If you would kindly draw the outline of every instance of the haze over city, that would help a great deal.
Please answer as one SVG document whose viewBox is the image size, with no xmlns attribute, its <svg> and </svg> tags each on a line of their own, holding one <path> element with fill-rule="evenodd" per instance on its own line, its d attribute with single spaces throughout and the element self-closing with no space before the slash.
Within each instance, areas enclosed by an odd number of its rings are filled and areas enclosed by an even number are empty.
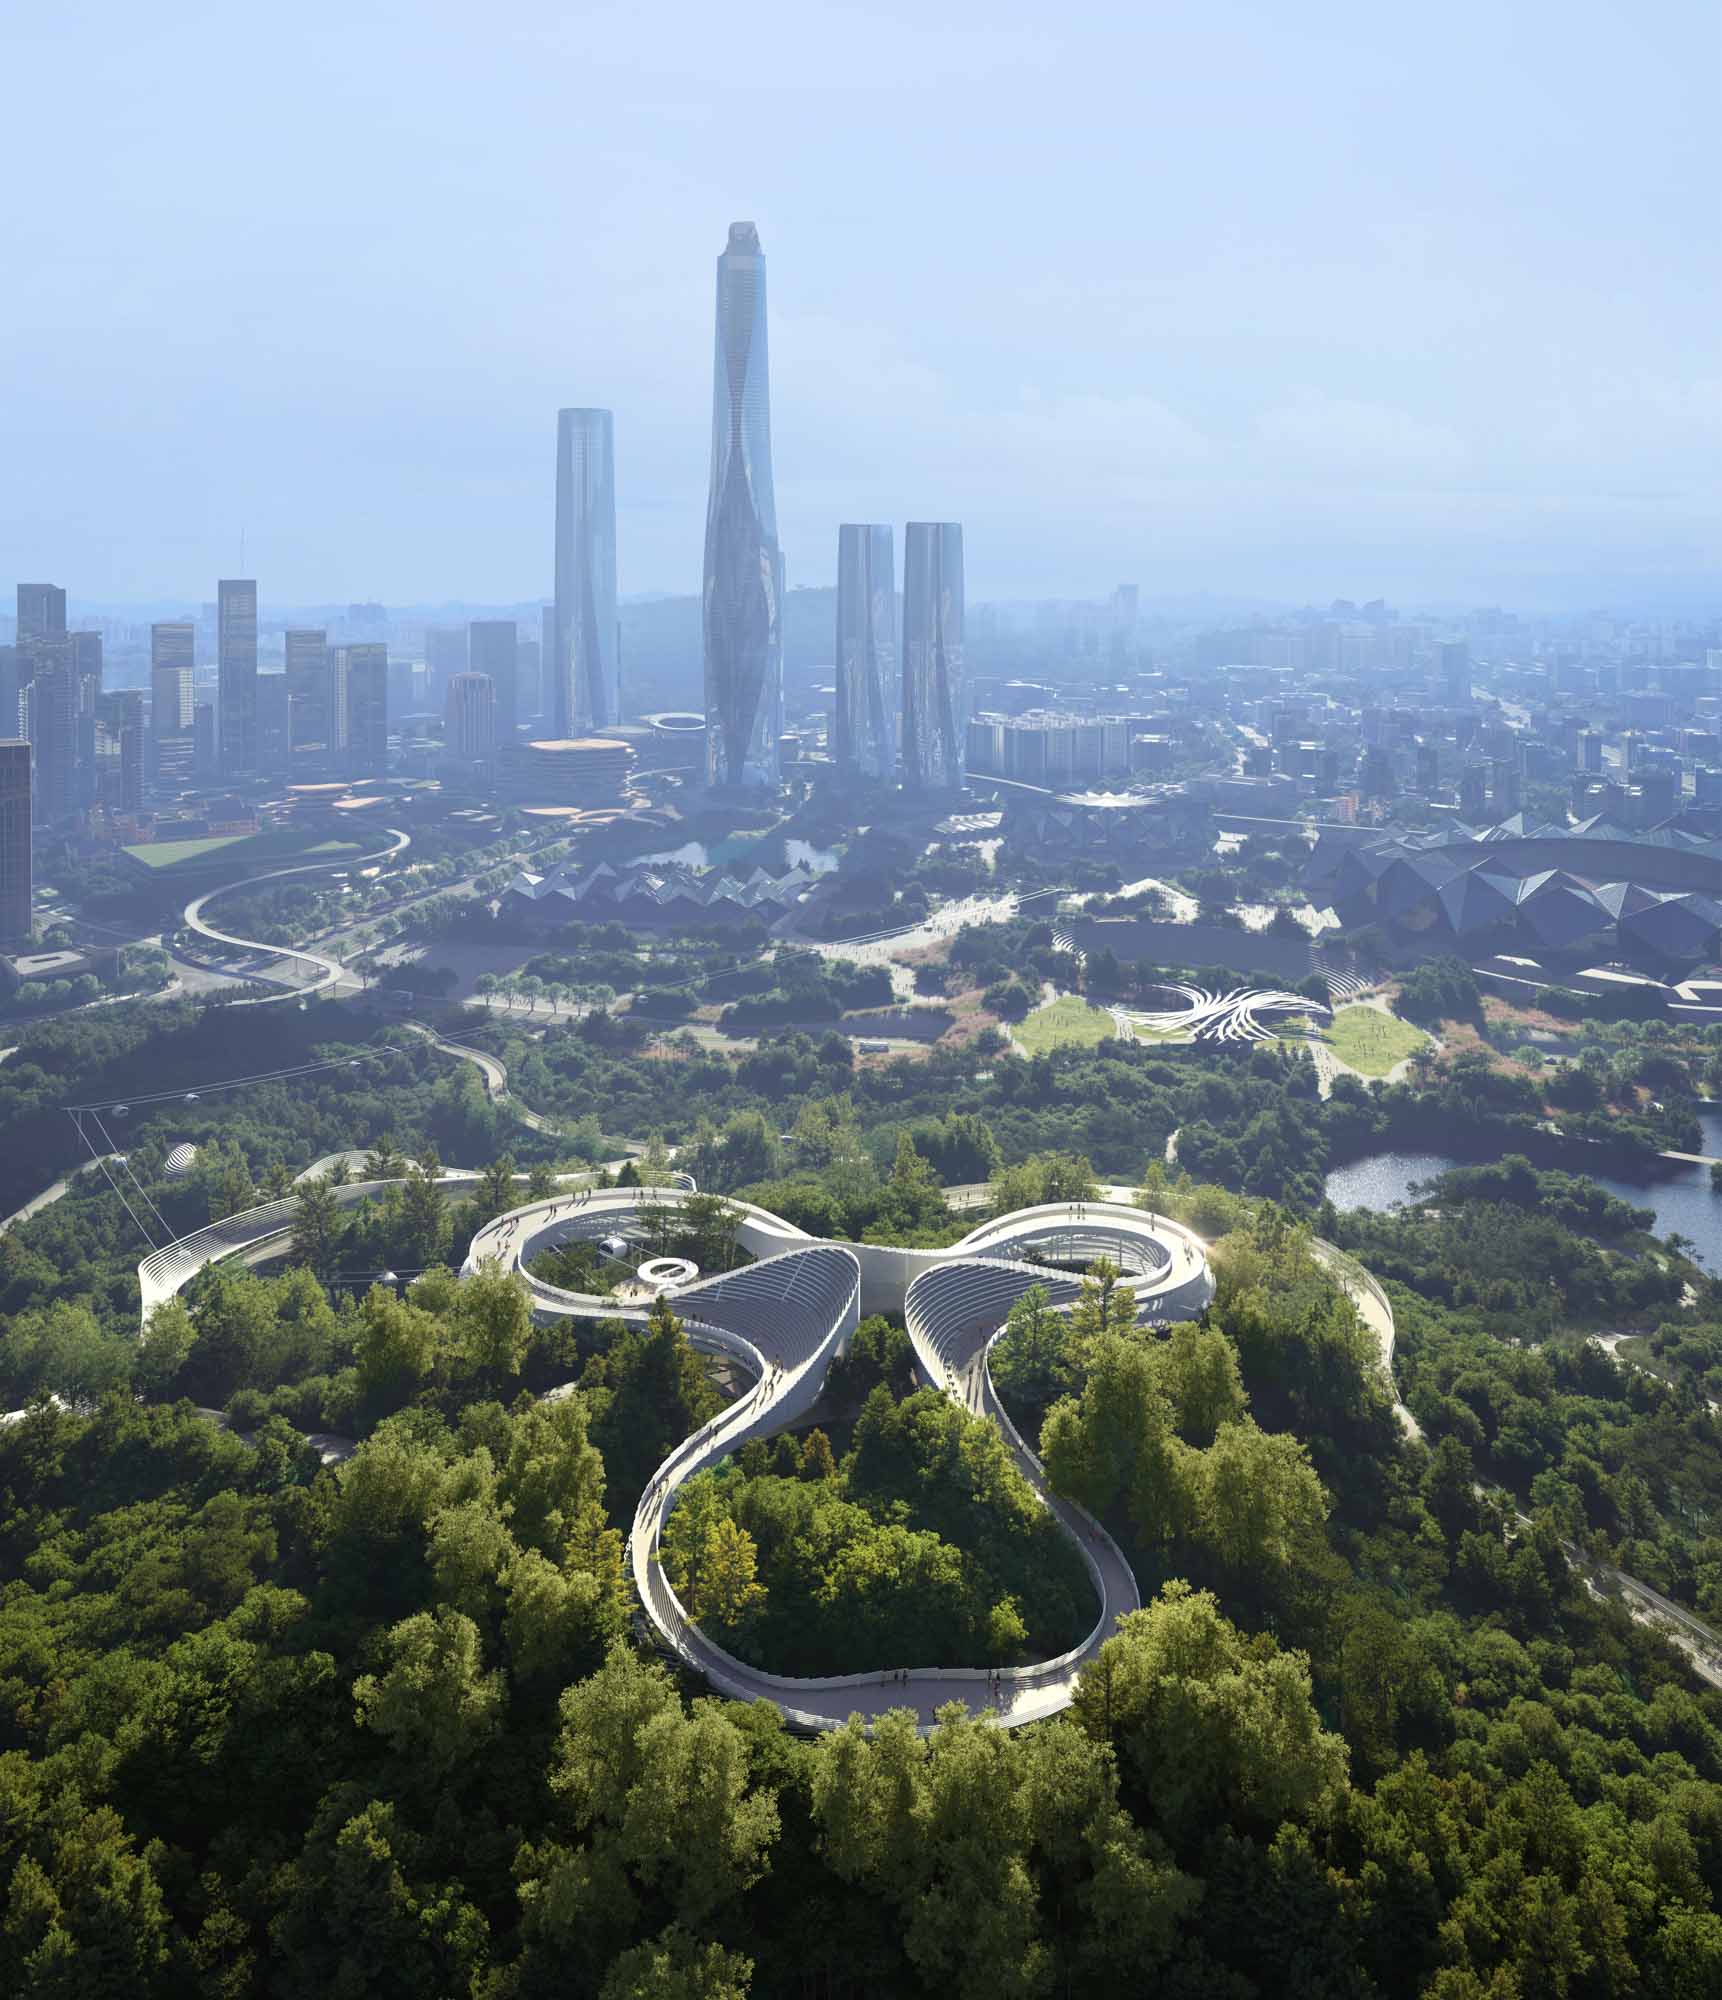
<svg viewBox="0 0 1722 2000">
<path fill-rule="evenodd" d="M 0 161 L 11 188 L 0 251 L 25 288 L 0 327 L 0 539 L 15 575 L 66 575 L 82 604 L 204 602 L 216 575 L 257 574 L 268 602 L 525 603 L 549 593 L 553 410 L 575 404 L 615 410 L 619 587 L 625 595 L 697 589 L 708 476 L 712 257 L 732 217 L 754 217 L 771 264 L 773 447 L 787 584 L 831 584 L 839 520 L 962 519 L 971 600 L 1099 596 L 1128 575 L 1145 599 L 1363 600 L 1702 609 L 1716 586 L 1722 421 L 1713 116 L 1720 29 L 1711 5 L 1457 5 L 1432 25 L 1361 5 L 1081 11 L 956 4 L 931 21 L 905 9 L 671 6 L 644 36 L 632 10 L 309 4 L 275 20 L 211 6 L 64 5 L 7 21 L 11 74 L 76 81 L 76 143 L 59 90 L 11 92 Z"/>
</svg>

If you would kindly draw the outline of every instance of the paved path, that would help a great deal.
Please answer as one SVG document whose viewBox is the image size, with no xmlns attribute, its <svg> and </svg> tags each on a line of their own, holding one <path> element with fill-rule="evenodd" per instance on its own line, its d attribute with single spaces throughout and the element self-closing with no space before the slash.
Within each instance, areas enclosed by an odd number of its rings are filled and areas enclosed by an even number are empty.
<svg viewBox="0 0 1722 2000">
<path fill-rule="evenodd" d="M 29 1219 L 63 1197 L 78 1177 L 84 1172 L 123 1157 L 117 1153 L 107 1153 L 82 1163 L 33 1198 L 0 1222 L 0 1234 Z"/>
</svg>

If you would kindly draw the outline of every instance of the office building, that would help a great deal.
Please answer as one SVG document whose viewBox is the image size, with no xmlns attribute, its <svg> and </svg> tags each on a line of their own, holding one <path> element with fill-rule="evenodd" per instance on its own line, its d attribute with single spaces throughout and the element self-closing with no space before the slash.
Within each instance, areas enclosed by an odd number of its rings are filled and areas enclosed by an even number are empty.
<svg viewBox="0 0 1722 2000">
<path fill-rule="evenodd" d="M 79 706 L 79 686 L 69 635 L 54 639 L 35 638 L 31 644 L 33 672 L 28 692 L 29 735 L 35 750 L 33 808 L 38 824 L 50 825 L 70 815 L 78 802 L 76 784 Z"/>
<path fill-rule="evenodd" d="M 50 639 L 65 636 L 67 629 L 67 595 L 64 588 L 48 584 L 20 584 L 16 588 L 16 641 L 21 646 L 32 639 Z"/>
<path fill-rule="evenodd" d="M 1469 703 L 1471 696 L 1471 664 L 1468 644 L 1463 641 L 1441 642 L 1439 649 L 1439 662 L 1444 701 L 1451 707 L 1463 707 Z"/>
<path fill-rule="evenodd" d="M 274 778 L 286 777 L 290 769 L 290 708 L 287 675 L 282 671 L 259 672 L 256 681 L 257 701 L 258 773 Z"/>
<path fill-rule="evenodd" d="M 140 812 L 143 807 L 146 734 L 141 715 L 141 697 L 137 697 L 135 707 L 128 706 L 116 729 L 119 770 L 119 803 L 122 811 L 132 815 Z"/>
<path fill-rule="evenodd" d="M 333 670 L 326 630 L 318 628 L 291 628 L 285 632 L 285 672 L 288 709 L 289 774 L 296 780 L 328 774 L 337 747 L 333 697 Z"/>
<path fill-rule="evenodd" d="M 896 764 L 896 724 L 899 702 L 895 624 L 894 536 L 889 524 L 842 524 L 839 533 L 836 621 L 836 686 L 831 749 L 839 768 L 852 774 L 889 779 Z"/>
<path fill-rule="evenodd" d="M 257 587 L 254 579 L 225 579 L 218 582 L 217 623 L 218 684 L 217 714 L 221 768 L 226 776 L 241 778 L 257 774 L 259 766 L 257 695 Z"/>
<path fill-rule="evenodd" d="M 21 944 L 30 938 L 32 926 L 32 746 L 25 740 L 0 740 L 0 943 Z"/>
<path fill-rule="evenodd" d="M 717 266 L 712 456 L 703 577 L 703 638 L 708 780 L 719 785 L 776 783 L 782 728 L 782 629 L 783 561 L 777 538 L 770 444 L 766 271 L 755 225 L 736 222 Z"/>
<path fill-rule="evenodd" d="M 617 582 L 613 417 L 608 409 L 562 409 L 558 414 L 556 493 L 554 630 L 544 672 L 544 715 L 552 735 L 567 738 L 577 729 L 605 729 L 621 722 L 616 596 Z"/>
<path fill-rule="evenodd" d="M 189 622 L 166 622 L 151 624 L 151 673 L 152 727 L 157 734 L 174 733 L 192 727 L 192 690 L 195 662 L 195 626 Z"/>
<path fill-rule="evenodd" d="M 466 627 L 427 627 L 424 634 L 425 659 L 428 679 L 428 699 L 433 707 L 440 707 L 445 699 L 449 682 L 455 674 L 468 670 Z"/>
<path fill-rule="evenodd" d="M 557 611 L 553 601 L 541 607 L 541 669 L 534 712 L 540 720 L 548 720 L 551 706 L 551 678 L 557 651 Z"/>
<path fill-rule="evenodd" d="M 445 711 L 445 746 L 449 757 L 463 763 L 488 763 L 493 759 L 495 748 L 495 688 L 489 676 L 481 673 L 466 673 L 454 677 L 450 682 Z"/>
<path fill-rule="evenodd" d="M 337 680 L 344 689 L 347 772 L 351 777 L 380 777 L 386 774 L 388 760 L 387 643 L 370 642 L 337 648 Z"/>
<path fill-rule="evenodd" d="M 516 745 L 521 715 L 518 694 L 518 629 L 513 621 L 478 621 L 468 625 L 468 672 L 489 677 L 494 687 L 495 731 L 497 745 L 506 751 Z"/>
<path fill-rule="evenodd" d="M 963 658 L 964 585 L 962 528 L 956 523 L 911 522 L 905 532 L 901 754 L 905 785 L 916 790 L 955 790 L 962 785 L 967 721 Z"/>
</svg>

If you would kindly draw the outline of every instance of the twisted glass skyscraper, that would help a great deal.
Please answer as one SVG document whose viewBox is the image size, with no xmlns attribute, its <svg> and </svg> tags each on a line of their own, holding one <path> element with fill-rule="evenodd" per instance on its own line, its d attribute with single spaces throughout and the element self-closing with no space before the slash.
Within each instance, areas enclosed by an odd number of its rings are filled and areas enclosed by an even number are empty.
<svg viewBox="0 0 1722 2000">
<path fill-rule="evenodd" d="M 836 619 L 836 691 L 832 752 L 838 767 L 850 773 L 889 779 L 896 760 L 896 721 L 898 704 L 893 536 L 890 525 L 849 523 L 840 525 Z"/>
<path fill-rule="evenodd" d="M 958 523 L 911 522 L 905 531 L 902 709 L 902 756 L 905 785 L 920 790 L 954 790 L 962 786 L 965 763 L 967 714 L 963 648 L 964 585 L 962 528 Z"/>
<path fill-rule="evenodd" d="M 567 740 L 581 731 L 612 726 L 621 721 L 616 598 L 616 542 L 613 417 L 608 409 L 564 409 L 558 414 L 554 634 L 552 656 L 542 663 L 544 705 L 551 737 Z"/>
<path fill-rule="evenodd" d="M 735 222 L 717 266 L 712 464 L 704 559 L 703 626 L 708 780 L 717 784 L 775 783 L 782 721 L 782 632 L 783 560 L 777 539 L 770 445 L 765 263 L 754 223 Z"/>
</svg>

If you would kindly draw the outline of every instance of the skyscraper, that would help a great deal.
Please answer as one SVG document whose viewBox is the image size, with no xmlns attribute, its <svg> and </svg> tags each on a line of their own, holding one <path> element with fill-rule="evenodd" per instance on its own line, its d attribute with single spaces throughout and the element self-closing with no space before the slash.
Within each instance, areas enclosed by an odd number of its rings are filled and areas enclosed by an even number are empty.
<svg viewBox="0 0 1722 2000">
<path fill-rule="evenodd" d="M 164 622 L 151 625 L 151 648 L 148 776 L 159 785 L 183 785 L 191 782 L 193 757 L 195 628 L 190 622 Z"/>
<path fill-rule="evenodd" d="M 783 561 L 777 538 L 771 465 L 765 264 L 754 223 L 735 222 L 717 266 L 712 462 L 704 559 L 703 628 L 708 780 L 717 784 L 775 783 L 782 722 L 782 631 Z"/>
<path fill-rule="evenodd" d="M 386 774 L 388 733 L 387 688 L 388 651 L 386 643 L 370 642 L 337 648 L 337 679 L 344 687 L 348 775 L 355 777 L 381 777 Z"/>
<path fill-rule="evenodd" d="M 31 934 L 32 883 L 31 858 L 32 804 L 31 744 L 22 740 L 0 740 L 0 942 L 15 943 L 27 940 Z"/>
<path fill-rule="evenodd" d="M 333 674 L 325 628 L 291 628 L 285 632 L 285 667 L 288 710 L 288 762 L 291 775 L 296 778 L 327 771 L 335 744 L 332 710 Z"/>
<path fill-rule="evenodd" d="M 152 732 L 158 736 L 192 728 L 192 691 L 195 660 L 195 626 L 188 622 L 164 622 L 151 625 L 151 658 Z"/>
<path fill-rule="evenodd" d="M 468 628 L 468 672 L 489 676 L 495 687 L 495 732 L 497 745 L 506 750 L 514 747 L 521 715 L 518 694 L 518 629 L 513 620 L 472 622 Z"/>
<path fill-rule="evenodd" d="M 445 746 L 450 757 L 462 762 L 487 762 L 493 757 L 495 745 L 495 689 L 488 676 L 480 672 L 455 675 L 449 685 L 445 714 Z"/>
<path fill-rule="evenodd" d="M 255 580 L 226 579 L 218 581 L 218 692 L 219 753 L 224 774 L 237 778 L 257 774 L 259 754 L 257 702 L 257 589 Z"/>
<path fill-rule="evenodd" d="M 894 537 L 889 524 L 841 524 L 839 532 L 836 614 L 836 693 L 832 753 L 839 767 L 852 774 L 888 779 L 895 769 L 897 712 L 899 700 L 895 630 Z"/>
<path fill-rule="evenodd" d="M 964 592 L 962 528 L 958 523 L 911 522 L 905 530 L 901 755 L 906 786 L 922 790 L 957 790 L 963 782 L 967 713 L 963 647 Z"/>
<path fill-rule="evenodd" d="M 35 750 L 34 812 L 44 826 L 70 815 L 77 803 L 75 781 L 78 736 L 79 682 L 69 637 L 33 640 L 34 673 L 29 689 L 30 736 Z"/>
<path fill-rule="evenodd" d="M 544 668 L 546 724 L 552 737 L 566 739 L 581 731 L 612 726 L 621 721 L 617 650 L 615 502 L 613 416 L 608 409 L 562 409 L 558 414 L 556 497 L 554 644 Z M 499 711 L 498 740 L 507 741 Z"/>
<path fill-rule="evenodd" d="M 67 595 L 64 588 L 48 584 L 19 583 L 16 588 L 16 637 L 20 646 L 29 639 L 61 637 L 67 632 Z"/>
</svg>

